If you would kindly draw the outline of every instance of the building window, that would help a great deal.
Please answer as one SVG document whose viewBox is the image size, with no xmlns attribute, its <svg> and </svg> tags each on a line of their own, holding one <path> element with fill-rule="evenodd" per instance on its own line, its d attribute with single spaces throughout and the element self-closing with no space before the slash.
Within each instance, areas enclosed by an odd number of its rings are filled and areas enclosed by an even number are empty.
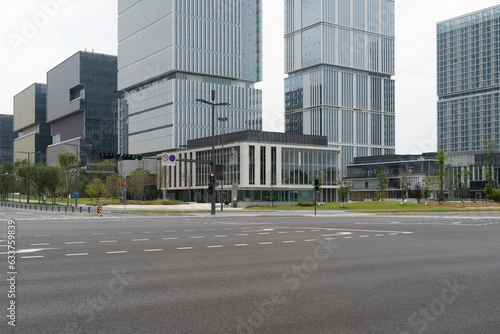
<svg viewBox="0 0 500 334">
<path fill-rule="evenodd" d="M 70 102 L 71 102 L 78 99 L 85 99 L 85 88 L 83 84 L 81 84 L 79 85 L 74 87 L 70 89 Z"/>
<path fill-rule="evenodd" d="M 255 146 L 249 146 L 249 184 L 251 185 L 255 184 Z"/>
<path fill-rule="evenodd" d="M 276 185 L 276 177 L 277 159 L 277 152 L 276 147 L 271 147 L 271 183 L 272 185 Z"/>
<path fill-rule="evenodd" d="M 266 147 L 262 146 L 260 149 L 260 183 L 261 185 L 265 185 L 266 183 Z"/>
</svg>

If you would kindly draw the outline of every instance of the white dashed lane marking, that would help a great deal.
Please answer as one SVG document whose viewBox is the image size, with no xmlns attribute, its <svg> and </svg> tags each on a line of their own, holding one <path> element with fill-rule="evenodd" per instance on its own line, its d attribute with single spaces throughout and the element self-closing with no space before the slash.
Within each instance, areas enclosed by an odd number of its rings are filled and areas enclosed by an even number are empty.
<svg viewBox="0 0 500 334">
<path fill-rule="evenodd" d="M 35 244 L 31 244 L 31 246 L 47 246 L 51 244 L 49 243 L 39 243 Z"/>
<path fill-rule="evenodd" d="M 144 250 L 144 252 L 160 252 L 164 250 L 162 249 L 147 249 L 149 250 Z"/>
<path fill-rule="evenodd" d="M 191 250 L 195 248 L 193 247 L 180 247 L 176 249 L 180 250 Z"/>
<path fill-rule="evenodd" d="M 133 239 L 130 241 L 135 242 L 148 241 L 151 239 Z"/>
<path fill-rule="evenodd" d="M 106 240 L 102 241 L 98 241 L 101 243 L 115 243 L 119 241 L 117 240 Z"/>
<path fill-rule="evenodd" d="M 111 252 L 106 252 L 106 254 L 121 254 L 128 253 L 128 251 L 109 251 Z"/>
<path fill-rule="evenodd" d="M 40 258 L 44 258 L 44 256 L 22 256 L 19 258 L 24 259 L 31 259 Z"/>
<path fill-rule="evenodd" d="M 68 245 L 79 244 L 85 244 L 85 242 L 81 241 L 77 242 L 65 242 L 64 244 Z"/>
<path fill-rule="evenodd" d="M 221 245 L 214 245 L 210 246 L 207 246 L 207 248 L 222 248 L 225 246 Z"/>
<path fill-rule="evenodd" d="M 87 253 L 77 253 L 73 254 L 65 254 L 65 256 L 85 256 L 89 254 Z"/>
<path fill-rule="evenodd" d="M 172 237 L 168 238 L 162 238 L 162 240 L 178 240 L 178 238 L 176 237 Z"/>
<path fill-rule="evenodd" d="M 236 247 L 248 246 L 250 244 L 234 244 L 235 248 Z"/>
</svg>

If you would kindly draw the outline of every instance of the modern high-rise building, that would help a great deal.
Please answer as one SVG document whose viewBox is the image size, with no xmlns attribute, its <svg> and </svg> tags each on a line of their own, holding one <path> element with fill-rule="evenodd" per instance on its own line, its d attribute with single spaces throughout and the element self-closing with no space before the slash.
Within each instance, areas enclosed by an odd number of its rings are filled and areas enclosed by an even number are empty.
<svg viewBox="0 0 500 334">
<path fill-rule="evenodd" d="M 493 140 L 500 143 L 500 5 L 437 23 L 437 46 L 438 102 L 438 149 L 442 149 L 451 156 L 462 156 L 463 162 L 474 162 L 474 154 L 483 154 L 487 146 L 487 142 Z"/>
<path fill-rule="evenodd" d="M 216 90 L 215 103 L 228 102 L 230 106 L 216 107 L 215 124 L 216 134 L 252 129 L 260 131 L 262 115 L 262 92 L 254 88 L 255 83 L 261 80 L 262 67 L 261 40 L 261 0 L 207 0 L 185 1 L 145 0 L 118 0 L 118 89 L 125 92 L 125 99 L 120 106 L 119 143 L 120 153 L 134 153 L 151 154 L 183 148 L 189 140 L 211 136 L 211 106 L 195 101 L 201 99 L 211 101 L 211 91 Z"/>
<path fill-rule="evenodd" d="M 117 91 L 117 57 L 115 56 L 83 51 L 79 51 L 52 69 L 47 72 L 47 122 L 51 124 L 52 143 L 47 149 L 47 163 L 53 165 L 57 163 L 57 155 L 61 152 L 79 154 L 82 163 L 101 162 L 99 155 L 103 153 L 117 153 L 117 133 L 116 122 L 118 106 L 118 100 L 124 95 Z"/>
<path fill-rule="evenodd" d="M 395 28 L 394 0 L 285 0 L 285 71 L 289 76 L 285 80 L 285 132 L 328 136 L 329 146 L 341 148 L 343 169 L 352 162 L 354 157 L 391 154 L 395 154 L 395 84 L 394 80 Z"/>
<path fill-rule="evenodd" d="M 13 142 L 16 137 L 17 139 L 17 132 L 13 132 L 13 115 L 0 114 L 0 164 L 13 161 Z"/>
<path fill-rule="evenodd" d="M 45 84 L 35 83 L 14 96 L 14 131 L 19 132 L 18 136 L 14 141 L 14 161 L 28 159 L 31 163 L 35 162 L 46 161 L 46 152 L 47 146 L 51 144 L 50 127 L 46 120 L 46 93 L 47 87 Z"/>
</svg>

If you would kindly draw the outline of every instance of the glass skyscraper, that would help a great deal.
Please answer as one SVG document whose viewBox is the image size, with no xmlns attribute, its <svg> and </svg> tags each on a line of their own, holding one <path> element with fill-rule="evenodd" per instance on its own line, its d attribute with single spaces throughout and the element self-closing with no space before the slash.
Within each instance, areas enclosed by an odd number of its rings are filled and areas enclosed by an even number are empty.
<svg viewBox="0 0 500 334">
<path fill-rule="evenodd" d="M 462 161 L 450 162 L 457 165 L 468 165 L 474 163 L 474 154 L 484 153 L 488 141 L 494 140 L 500 143 L 500 6 L 496 6 L 442 22 L 437 24 L 437 48 L 438 100 L 438 149 L 442 149 L 452 157 L 461 157 Z"/>
<path fill-rule="evenodd" d="M 187 145 L 187 140 L 211 136 L 211 106 L 195 101 L 201 99 L 211 101 L 211 89 L 216 91 L 215 103 L 228 102 L 230 106 L 216 107 L 216 134 L 251 129 L 260 130 L 262 126 L 262 92 L 254 88 L 254 84 L 261 80 L 262 59 L 261 50 L 261 0 L 118 0 L 118 89 L 125 92 L 126 97 L 120 107 L 121 133 L 129 138 L 119 138 L 121 153 L 155 153 L 177 149 Z M 218 122 L 218 118 L 228 119 Z"/>
<path fill-rule="evenodd" d="M 289 74 L 285 81 L 285 132 L 328 136 L 329 146 L 341 148 L 343 168 L 352 162 L 354 157 L 362 156 L 395 154 L 395 123 L 394 82 L 392 78 L 394 70 L 395 17 L 393 0 L 285 0 L 285 72 Z"/>
</svg>

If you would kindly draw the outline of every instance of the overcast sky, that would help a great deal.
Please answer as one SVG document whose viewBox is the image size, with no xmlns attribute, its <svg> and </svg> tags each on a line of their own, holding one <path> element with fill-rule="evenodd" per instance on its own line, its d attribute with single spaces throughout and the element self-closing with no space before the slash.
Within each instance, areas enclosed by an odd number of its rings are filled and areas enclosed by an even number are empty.
<svg viewBox="0 0 500 334">
<path fill-rule="evenodd" d="M 0 76 L 0 114 L 13 114 L 13 96 L 34 83 L 46 83 L 46 72 L 80 50 L 85 50 L 117 55 L 117 0 L 0 0 L 2 4 L 0 14 L 1 29 Z M 396 139 L 397 153 L 418 153 L 436 150 L 436 111 L 437 107 L 436 78 L 436 23 L 448 19 L 499 4 L 499 0 L 396 0 L 396 116 Z M 284 88 L 283 15 L 284 0 L 263 0 L 264 8 L 263 20 L 264 40 L 264 81 L 257 86 L 264 91 L 263 112 L 264 130 L 283 131 Z"/>
</svg>

